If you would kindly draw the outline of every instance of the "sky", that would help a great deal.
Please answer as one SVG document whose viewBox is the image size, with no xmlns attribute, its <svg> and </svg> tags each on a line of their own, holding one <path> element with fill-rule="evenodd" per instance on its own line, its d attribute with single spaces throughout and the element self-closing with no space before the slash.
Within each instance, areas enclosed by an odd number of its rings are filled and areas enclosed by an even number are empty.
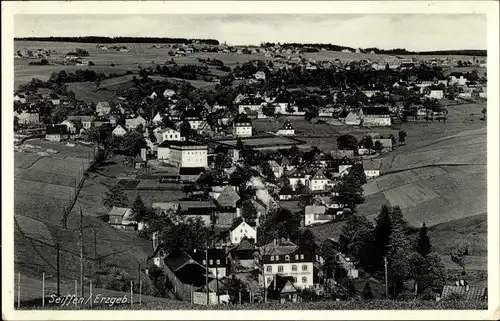
<svg viewBox="0 0 500 321">
<path fill-rule="evenodd" d="M 486 29 L 486 15 L 476 14 L 420 14 L 416 15 L 404 14 L 322 14 L 279 15 L 274 14 L 236 15 L 238 14 L 218 15 L 199 14 L 151 15 L 25 15 L 15 15 L 14 24 L 14 37 L 71 36 L 130 36 L 216 39 L 231 45 L 257 45 L 263 42 L 275 42 L 326 43 L 357 48 L 377 47 L 381 49 L 402 48 L 414 51 L 470 49 L 487 49 Z"/>
</svg>

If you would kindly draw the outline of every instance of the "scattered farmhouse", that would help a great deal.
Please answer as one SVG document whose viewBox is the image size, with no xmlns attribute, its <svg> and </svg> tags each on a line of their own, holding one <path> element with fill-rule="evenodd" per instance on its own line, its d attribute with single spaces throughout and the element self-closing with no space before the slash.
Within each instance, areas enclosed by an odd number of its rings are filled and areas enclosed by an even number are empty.
<svg viewBox="0 0 500 321">
<path fill-rule="evenodd" d="M 290 121 L 287 119 L 283 125 L 282 128 L 277 131 L 277 135 L 284 136 L 291 136 L 295 135 L 295 130 Z"/>
<path fill-rule="evenodd" d="M 248 137 L 252 136 L 252 124 L 251 120 L 247 119 L 241 120 L 235 119 L 233 125 L 233 135 L 237 137 Z"/>
</svg>

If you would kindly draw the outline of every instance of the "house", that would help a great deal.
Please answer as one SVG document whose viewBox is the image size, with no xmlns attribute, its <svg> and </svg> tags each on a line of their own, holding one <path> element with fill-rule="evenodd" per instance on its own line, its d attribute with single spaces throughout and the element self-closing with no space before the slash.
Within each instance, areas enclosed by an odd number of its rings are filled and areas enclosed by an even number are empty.
<svg viewBox="0 0 500 321">
<path fill-rule="evenodd" d="M 284 136 L 291 136 L 295 135 L 295 130 L 292 125 L 290 121 L 287 119 L 283 125 L 282 128 L 277 131 L 277 135 Z"/>
<path fill-rule="evenodd" d="M 374 144 L 379 141 L 382 146 L 382 148 L 381 152 L 387 152 L 392 151 L 393 147 L 392 143 L 392 139 L 386 138 L 388 139 L 380 138 L 372 138 L 373 145 Z M 362 141 L 358 146 L 358 155 L 363 156 L 361 155 L 366 155 L 370 152 L 369 151 L 363 143 Z M 373 151 L 373 148 L 370 150 Z"/>
<path fill-rule="evenodd" d="M 380 90 L 362 90 L 361 92 L 366 96 L 369 98 L 370 98 L 380 93 Z"/>
<path fill-rule="evenodd" d="M 264 80 L 266 79 L 266 75 L 263 71 L 259 71 L 254 74 L 254 78 L 257 80 Z"/>
<path fill-rule="evenodd" d="M 454 285 L 444 285 L 443 290 L 441 295 L 441 299 L 445 299 L 451 295 L 457 295 L 463 298 L 464 300 L 477 302 L 480 301 L 487 302 L 488 297 L 488 292 L 486 287 L 476 286 L 471 286 L 467 284 L 464 280 L 460 280 Z"/>
<path fill-rule="evenodd" d="M 59 125 L 63 125 L 66 126 L 67 130 L 67 132 L 71 134 L 75 134 L 77 131 L 77 126 L 75 124 L 76 121 L 65 120 Z"/>
<path fill-rule="evenodd" d="M 129 129 L 136 129 L 140 124 L 144 129 L 146 126 L 146 121 L 142 116 L 138 115 L 137 117 L 133 118 L 129 118 L 125 119 L 125 126 Z"/>
<path fill-rule="evenodd" d="M 154 99 L 158 96 L 156 92 L 152 91 L 154 92 L 149 96 L 151 99 Z"/>
<path fill-rule="evenodd" d="M 448 75 L 448 84 L 451 85 L 457 84 L 457 85 L 461 86 L 465 86 L 467 82 L 467 80 L 462 73 L 453 72 Z"/>
<path fill-rule="evenodd" d="M 243 217 L 239 217 L 234 220 L 232 225 L 229 230 L 231 244 L 238 244 L 244 239 L 251 239 L 255 244 L 257 241 L 257 234 L 255 225 L 245 221 Z"/>
<path fill-rule="evenodd" d="M 102 102 L 98 102 L 96 105 L 96 113 L 100 116 L 109 115 L 111 111 L 111 107 L 109 103 L 110 102 L 104 101 Z"/>
<path fill-rule="evenodd" d="M 444 97 L 444 91 L 440 88 L 436 86 L 430 86 L 423 90 L 426 95 L 426 97 L 430 98 L 439 99 L 443 99 Z"/>
<path fill-rule="evenodd" d="M 196 182 L 197 180 L 206 170 L 204 167 L 181 167 L 179 170 L 180 181 L 185 182 Z"/>
<path fill-rule="evenodd" d="M 237 207 L 237 203 L 240 199 L 240 197 L 236 191 L 234 186 L 229 186 L 229 185 L 224 187 L 216 197 L 214 197 L 219 207 L 224 208 L 235 208 Z"/>
<path fill-rule="evenodd" d="M 28 108 L 24 110 L 23 109 L 20 113 L 16 112 L 18 113 L 15 112 L 15 116 L 18 117 L 18 122 L 21 124 L 39 124 L 40 122 L 40 118 L 38 110 L 35 108 Z"/>
<path fill-rule="evenodd" d="M 275 275 L 271 282 L 266 289 L 267 293 L 267 300 L 273 300 L 278 301 L 282 303 L 287 302 L 300 302 L 299 292 L 296 286 L 296 281 L 297 277 L 287 276 Z"/>
<path fill-rule="evenodd" d="M 198 130 L 203 120 L 200 114 L 196 110 L 191 108 L 192 109 L 188 109 L 182 113 L 181 117 L 181 121 L 187 121 L 189 124 L 192 130 Z"/>
<path fill-rule="evenodd" d="M 59 105 L 61 103 L 61 99 L 60 98 L 57 94 L 53 93 L 52 92 L 49 96 L 50 102 L 54 105 Z"/>
<path fill-rule="evenodd" d="M 318 170 L 315 174 L 310 180 L 310 182 L 309 186 L 312 192 L 313 191 L 323 191 L 327 189 L 327 187 L 329 180 L 321 170 Z"/>
<path fill-rule="evenodd" d="M 14 97 L 14 102 L 22 103 L 22 104 L 26 103 L 27 100 L 26 95 L 22 94 L 16 94 Z"/>
<path fill-rule="evenodd" d="M 357 126 L 361 124 L 361 119 L 358 113 L 353 111 L 350 111 L 348 115 L 346 116 L 345 120 L 345 124 L 348 125 L 353 125 Z"/>
<path fill-rule="evenodd" d="M 295 191 L 299 182 L 304 186 L 310 187 L 309 186 L 309 179 L 308 181 L 309 176 L 302 170 L 298 169 L 288 174 L 289 183 L 292 188 L 293 191 Z"/>
<path fill-rule="evenodd" d="M 260 260 L 263 267 L 263 274 L 260 278 L 260 282 L 266 289 L 270 285 L 277 274 L 284 276 L 289 276 L 293 278 L 293 282 L 297 288 L 305 289 L 313 287 L 314 283 L 314 274 L 313 265 L 315 260 L 312 252 L 304 247 L 300 247 L 289 241 L 275 239 L 272 243 L 266 244 L 259 249 Z"/>
<path fill-rule="evenodd" d="M 69 138 L 67 127 L 64 125 L 48 125 L 46 128 L 45 139 L 55 142 L 60 142 Z"/>
<path fill-rule="evenodd" d="M 158 143 L 160 144 L 165 141 L 184 141 L 186 137 L 182 137 L 180 132 L 176 130 L 171 128 L 167 128 L 161 129 L 162 128 L 158 128 L 153 131 Z"/>
<path fill-rule="evenodd" d="M 117 207 L 113 206 L 113 207 L 107 214 L 109 218 L 109 223 L 112 227 L 120 229 L 132 230 L 136 230 L 137 222 L 133 218 L 133 211 L 129 208 Z"/>
<path fill-rule="evenodd" d="M 348 169 L 354 165 L 354 160 L 353 160 L 347 156 L 344 156 L 339 162 L 339 168 L 338 173 L 339 171 L 339 176 L 341 177 L 348 174 Z"/>
<path fill-rule="evenodd" d="M 256 266 L 258 250 L 255 245 L 254 240 L 243 237 L 237 245 L 229 250 L 228 256 L 231 266 L 232 271 L 237 272 L 246 271 L 254 269 Z"/>
<path fill-rule="evenodd" d="M 367 179 L 370 179 L 375 178 L 380 176 L 380 171 L 381 165 L 380 160 L 374 159 L 365 159 L 361 162 L 363 162 L 364 173 L 365 173 Z"/>
<path fill-rule="evenodd" d="M 326 214 L 327 210 L 327 207 L 323 205 L 309 205 L 305 207 L 305 226 L 309 226 L 313 224 L 324 223 L 328 222 L 334 219 L 335 219 L 335 215 Z"/>
<path fill-rule="evenodd" d="M 233 135 L 237 137 L 248 137 L 252 136 L 252 124 L 251 120 L 247 119 L 239 119 L 241 120 L 235 119 L 233 123 Z"/>
<path fill-rule="evenodd" d="M 200 219 L 207 226 L 211 226 L 213 222 L 213 219 L 216 215 L 217 209 L 217 205 L 210 199 L 206 201 L 193 201 L 189 200 L 183 201 L 176 201 L 178 204 L 178 219 L 186 220 L 190 218 L 195 219 Z"/>
<path fill-rule="evenodd" d="M 200 287 L 206 284 L 206 276 L 207 270 L 204 266 L 200 264 L 185 252 L 181 251 L 175 251 L 168 254 L 163 260 L 164 264 L 163 263 L 164 272 L 173 287 L 176 294 L 184 301 L 190 301 L 194 292 Z"/>
<path fill-rule="evenodd" d="M 112 134 L 113 135 L 118 137 L 122 137 L 126 135 L 127 131 L 120 125 L 118 125 L 113 129 Z"/>
<path fill-rule="evenodd" d="M 153 202 L 152 205 L 152 209 L 159 215 L 169 215 L 177 212 L 179 208 L 179 204 L 175 202 Z"/>
<path fill-rule="evenodd" d="M 158 145 L 158 153 L 157 157 L 160 162 L 165 162 L 180 168 L 181 167 L 201 167 L 208 168 L 208 146 L 188 141 L 164 141 Z"/>
<path fill-rule="evenodd" d="M 196 262 L 205 267 L 208 268 L 209 274 L 212 278 L 220 279 L 226 277 L 229 271 L 229 261 L 227 257 L 226 252 L 222 249 L 210 248 L 206 250 L 196 250 L 192 252 L 187 252 L 187 254 L 193 258 Z M 208 261 L 206 260 L 208 256 Z"/>
<path fill-rule="evenodd" d="M 243 113 L 249 114 L 247 113 L 252 112 L 256 113 L 260 111 L 265 103 L 265 101 L 261 98 L 250 97 L 244 99 L 238 103 L 238 111 L 240 114 Z"/>
<path fill-rule="evenodd" d="M 273 172 L 275 177 L 278 179 L 283 175 L 284 169 L 283 167 L 278 164 L 275 160 L 271 160 L 269 161 L 268 162 L 270 167 Z"/>
<path fill-rule="evenodd" d="M 362 126 L 391 126 L 391 115 L 388 107 L 373 107 L 371 108 L 362 108 L 360 111 L 360 117 L 362 121 Z"/>
<path fill-rule="evenodd" d="M 77 115 L 75 116 L 69 116 L 68 115 L 67 120 L 72 121 L 79 121 L 81 122 L 84 129 L 88 129 L 92 127 L 93 126 L 94 116 Z"/>
<path fill-rule="evenodd" d="M 162 121 L 164 116 L 159 112 L 153 117 L 152 122 L 155 126 L 156 125 L 160 124 Z"/>
</svg>

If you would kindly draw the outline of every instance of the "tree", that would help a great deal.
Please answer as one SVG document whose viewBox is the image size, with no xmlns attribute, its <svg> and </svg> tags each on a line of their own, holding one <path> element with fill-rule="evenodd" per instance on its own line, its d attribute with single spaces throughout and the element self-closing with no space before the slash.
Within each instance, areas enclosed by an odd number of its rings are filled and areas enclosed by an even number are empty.
<svg viewBox="0 0 500 321">
<path fill-rule="evenodd" d="M 352 150 L 356 149 L 357 143 L 357 141 L 355 137 L 351 135 L 342 135 L 337 138 L 337 145 L 340 150 Z"/>
<path fill-rule="evenodd" d="M 268 117 L 274 117 L 275 115 L 275 107 L 271 104 L 266 104 L 262 109 L 263 114 Z"/>
<path fill-rule="evenodd" d="M 375 226 L 374 261 L 373 263 L 375 271 L 379 271 L 383 269 L 383 257 L 387 255 L 391 231 L 390 211 L 391 209 L 386 205 L 382 205 L 380 212 L 375 220 L 376 224 Z"/>
<path fill-rule="evenodd" d="M 140 195 L 138 194 L 132 205 L 132 211 L 134 218 L 135 221 L 140 222 L 147 218 L 148 212 Z"/>
<path fill-rule="evenodd" d="M 246 285 L 238 278 L 233 274 L 231 278 L 229 278 L 226 287 L 230 302 L 235 303 L 239 302 L 239 300 L 240 294 L 248 292 Z M 263 290 L 267 291 L 267 288 Z"/>
<path fill-rule="evenodd" d="M 356 163 L 349 169 L 349 173 L 348 174 L 358 181 L 360 185 L 366 184 L 367 180 L 366 179 L 366 175 L 362 163 Z"/>
<path fill-rule="evenodd" d="M 127 196 L 122 186 L 120 185 L 115 185 L 104 194 L 102 200 L 104 206 L 110 209 L 115 206 L 116 207 L 126 207 L 129 205 L 129 201 Z"/>
<path fill-rule="evenodd" d="M 368 149 L 368 153 L 371 154 L 371 150 L 375 147 L 374 146 L 373 140 L 371 136 L 366 136 L 364 140 L 364 144 L 366 149 Z"/>
<path fill-rule="evenodd" d="M 343 204 L 348 204 L 352 211 L 354 209 L 356 204 L 360 204 L 364 201 L 362 184 L 355 176 L 351 175 L 347 175 L 345 180 L 339 183 L 337 189 L 339 194 L 339 198 L 342 200 Z"/>
<path fill-rule="evenodd" d="M 265 176 L 267 181 L 271 183 L 276 183 L 276 177 L 272 169 L 267 161 L 265 161 L 261 163 L 261 167 L 263 175 Z"/>
<path fill-rule="evenodd" d="M 241 138 L 238 138 L 236 144 L 236 150 L 241 151 L 244 149 L 244 146 L 242 142 Z"/>
<path fill-rule="evenodd" d="M 374 295 L 369 281 L 366 281 L 364 287 L 362 291 L 361 296 L 364 300 L 370 300 L 374 298 Z"/>
<path fill-rule="evenodd" d="M 399 132 L 399 143 L 401 144 L 405 143 L 405 140 L 407 135 L 405 131 L 401 130 Z"/>
<path fill-rule="evenodd" d="M 390 137 L 392 146 L 394 146 L 396 143 L 396 139 L 394 135 L 392 134 L 390 134 L 389 139 Z"/>
<path fill-rule="evenodd" d="M 199 218 L 194 219 L 189 217 L 186 221 L 182 221 L 175 225 L 175 224 L 170 225 L 162 229 L 160 234 L 160 238 L 166 249 L 170 251 L 181 250 L 189 252 L 195 250 L 204 250 L 209 236 L 209 229 L 206 227 L 204 222 Z"/>
<path fill-rule="evenodd" d="M 373 224 L 364 216 L 358 215 L 354 213 L 354 214 L 350 216 L 342 228 L 341 237 L 339 240 L 341 252 L 351 256 L 358 262 L 361 267 L 369 269 L 372 259 L 372 245 L 374 240 L 373 235 Z"/>
<path fill-rule="evenodd" d="M 466 257 L 469 253 L 469 247 L 467 243 L 463 242 L 460 242 L 456 244 L 451 253 L 451 260 L 462 268 L 462 274 L 465 274 L 466 258 Z"/>
<path fill-rule="evenodd" d="M 19 128 L 19 118 L 18 116 L 14 116 L 14 129 L 16 132 Z"/>
<path fill-rule="evenodd" d="M 305 207 L 313 204 L 314 196 L 309 188 L 305 186 L 301 186 L 299 191 L 298 187 L 295 191 L 299 194 L 298 201 L 298 205 L 297 205 L 303 212 L 305 209 Z"/>
<path fill-rule="evenodd" d="M 242 210 L 242 215 L 248 223 L 249 222 L 253 222 L 256 220 L 257 216 L 257 210 L 256 208 L 250 199 L 249 199 L 244 201 L 243 200 L 241 212 Z"/>
<path fill-rule="evenodd" d="M 123 138 L 123 148 L 127 153 L 127 155 L 131 156 L 135 156 L 139 154 L 142 148 L 146 148 L 147 146 L 143 135 L 140 133 L 136 131 L 131 131 L 126 134 Z"/>
<path fill-rule="evenodd" d="M 100 78 L 97 78 L 94 83 L 95 83 L 96 87 L 96 91 L 99 91 L 100 89 L 101 82 Z"/>
<path fill-rule="evenodd" d="M 424 222 L 423 224 L 419 231 L 419 235 L 417 240 L 417 244 L 416 248 L 417 252 L 425 258 L 432 250 L 429 237 L 427 233 L 428 233 L 428 230 Z"/>
<path fill-rule="evenodd" d="M 380 141 L 376 141 L 374 145 L 374 150 L 378 152 L 379 154 L 383 149 L 384 148 L 382 143 Z"/>
</svg>

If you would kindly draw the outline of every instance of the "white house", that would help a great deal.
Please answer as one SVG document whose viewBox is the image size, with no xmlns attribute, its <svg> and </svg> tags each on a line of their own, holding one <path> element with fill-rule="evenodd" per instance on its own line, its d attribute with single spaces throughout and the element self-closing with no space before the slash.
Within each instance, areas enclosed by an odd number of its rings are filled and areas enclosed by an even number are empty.
<svg viewBox="0 0 500 321">
<path fill-rule="evenodd" d="M 165 141 L 158 146 L 158 160 L 178 167 L 185 167 L 190 168 L 199 167 L 208 168 L 208 163 L 207 159 L 208 155 L 208 146 L 186 141 L 175 142 Z"/>
<path fill-rule="evenodd" d="M 229 231 L 230 235 L 230 239 L 232 244 L 238 244 L 244 238 L 253 239 L 257 243 L 257 233 L 255 227 L 244 221 L 244 218 L 238 217 L 234 222 Z"/>
<path fill-rule="evenodd" d="M 157 97 L 157 93 L 153 91 L 153 92 L 150 96 L 151 99 L 155 99 Z"/>
<path fill-rule="evenodd" d="M 367 179 L 370 179 L 375 178 L 380 176 L 380 169 L 381 165 L 380 160 L 369 159 L 365 159 L 364 161 L 363 159 L 363 166 L 365 174 Z"/>
<path fill-rule="evenodd" d="M 345 120 L 345 124 L 348 125 L 356 125 L 356 126 L 361 124 L 361 119 L 358 113 L 356 112 L 351 111 L 346 117 Z"/>
<path fill-rule="evenodd" d="M 120 137 L 124 136 L 127 132 L 121 125 L 118 125 L 113 129 L 112 134 L 112 135 Z"/>
<path fill-rule="evenodd" d="M 467 78 L 464 77 L 463 74 L 459 73 L 451 73 L 448 77 L 449 85 L 458 84 L 456 85 L 462 86 L 466 85 L 467 81 Z"/>
<path fill-rule="evenodd" d="M 146 121 L 142 116 L 138 115 L 137 117 L 133 118 L 129 118 L 125 120 L 125 126 L 129 129 L 133 129 L 137 128 L 141 123 L 144 129 L 146 125 Z"/>
<path fill-rule="evenodd" d="M 19 94 L 14 96 L 14 102 L 26 103 L 27 98 L 26 97 L 24 94 Z"/>
<path fill-rule="evenodd" d="M 437 99 L 441 99 L 444 97 L 444 93 L 442 89 L 438 87 L 432 86 L 428 87 L 423 91 L 426 93 L 426 97 L 431 98 Z"/>
<path fill-rule="evenodd" d="M 112 227 L 120 229 L 125 229 L 129 226 L 136 224 L 137 224 L 137 222 L 133 220 L 133 213 L 131 209 L 130 208 L 116 207 L 114 206 L 108 213 L 109 219 L 109 223 Z"/>
<path fill-rule="evenodd" d="M 282 128 L 277 131 L 277 135 L 284 136 L 291 136 L 295 135 L 295 130 L 292 125 L 290 121 L 287 119 L 282 127 Z"/>
<path fill-rule="evenodd" d="M 252 122 L 249 120 L 234 120 L 233 127 L 233 135 L 237 137 L 248 137 L 252 136 Z"/>
<path fill-rule="evenodd" d="M 153 131 L 153 132 L 157 140 L 158 144 L 160 144 L 164 141 L 184 141 L 186 137 L 182 137 L 179 131 L 176 130 L 171 128 L 166 128 L 164 129 L 158 128 Z"/>
<path fill-rule="evenodd" d="M 322 191 L 326 189 L 328 184 L 329 180 L 320 169 L 315 174 L 310 180 L 310 187 L 311 191 Z"/>
<path fill-rule="evenodd" d="M 246 98 L 239 102 L 238 107 L 238 112 L 241 113 L 246 113 L 250 111 L 253 112 L 259 112 L 262 108 L 265 103 L 265 101 L 261 98 Z"/>
<path fill-rule="evenodd" d="M 163 119 L 163 116 L 158 112 L 155 116 L 154 118 L 153 116 L 152 123 L 155 125 L 157 125 L 161 123 Z"/>
<path fill-rule="evenodd" d="M 284 169 L 283 167 L 278 164 L 275 160 L 270 160 L 268 162 L 276 178 L 278 179 L 283 175 Z"/>
<path fill-rule="evenodd" d="M 288 177 L 290 185 L 295 192 L 295 190 L 299 181 L 303 184 L 302 185 L 309 187 L 309 181 L 308 178 L 310 177 L 303 172 L 299 170 L 293 171 L 295 172 L 290 173 Z"/>
<path fill-rule="evenodd" d="M 389 109 L 386 107 L 374 107 L 370 108 L 365 108 L 361 109 L 359 114 L 362 121 L 363 126 L 391 126 L 391 118 Z"/>
<path fill-rule="evenodd" d="M 102 102 L 98 102 L 96 106 L 96 112 L 97 114 L 102 116 L 105 115 L 109 115 L 111 111 L 111 107 L 109 103 L 110 102 L 104 101 Z"/>
<path fill-rule="evenodd" d="M 323 205 L 310 205 L 305 207 L 305 226 L 309 226 L 313 224 L 317 224 L 326 223 L 334 219 L 336 215 L 325 214 L 327 210 L 327 207 Z M 339 209 L 338 212 L 342 213 L 342 209 Z"/>
<path fill-rule="evenodd" d="M 304 247 L 300 247 L 291 242 L 274 240 L 274 242 L 263 246 L 259 249 L 263 268 L 263 277 L 260 278 L 260 283 L 266 288 L 271 284 L 276 275 L 293 277 L 295 286 L 302 289 L 314 287 L 314 274 L 313 265 L 315 260 L 313 254 Z"/>
<path fill-rule="evenodd" d="M 63 125 L 66 126 L 68 132 L 72 134 L 76 133 L 77 129 L 75 123 L 71 121 L 67 120 L 65 120 L 59 125 Z"/>
</svg>

